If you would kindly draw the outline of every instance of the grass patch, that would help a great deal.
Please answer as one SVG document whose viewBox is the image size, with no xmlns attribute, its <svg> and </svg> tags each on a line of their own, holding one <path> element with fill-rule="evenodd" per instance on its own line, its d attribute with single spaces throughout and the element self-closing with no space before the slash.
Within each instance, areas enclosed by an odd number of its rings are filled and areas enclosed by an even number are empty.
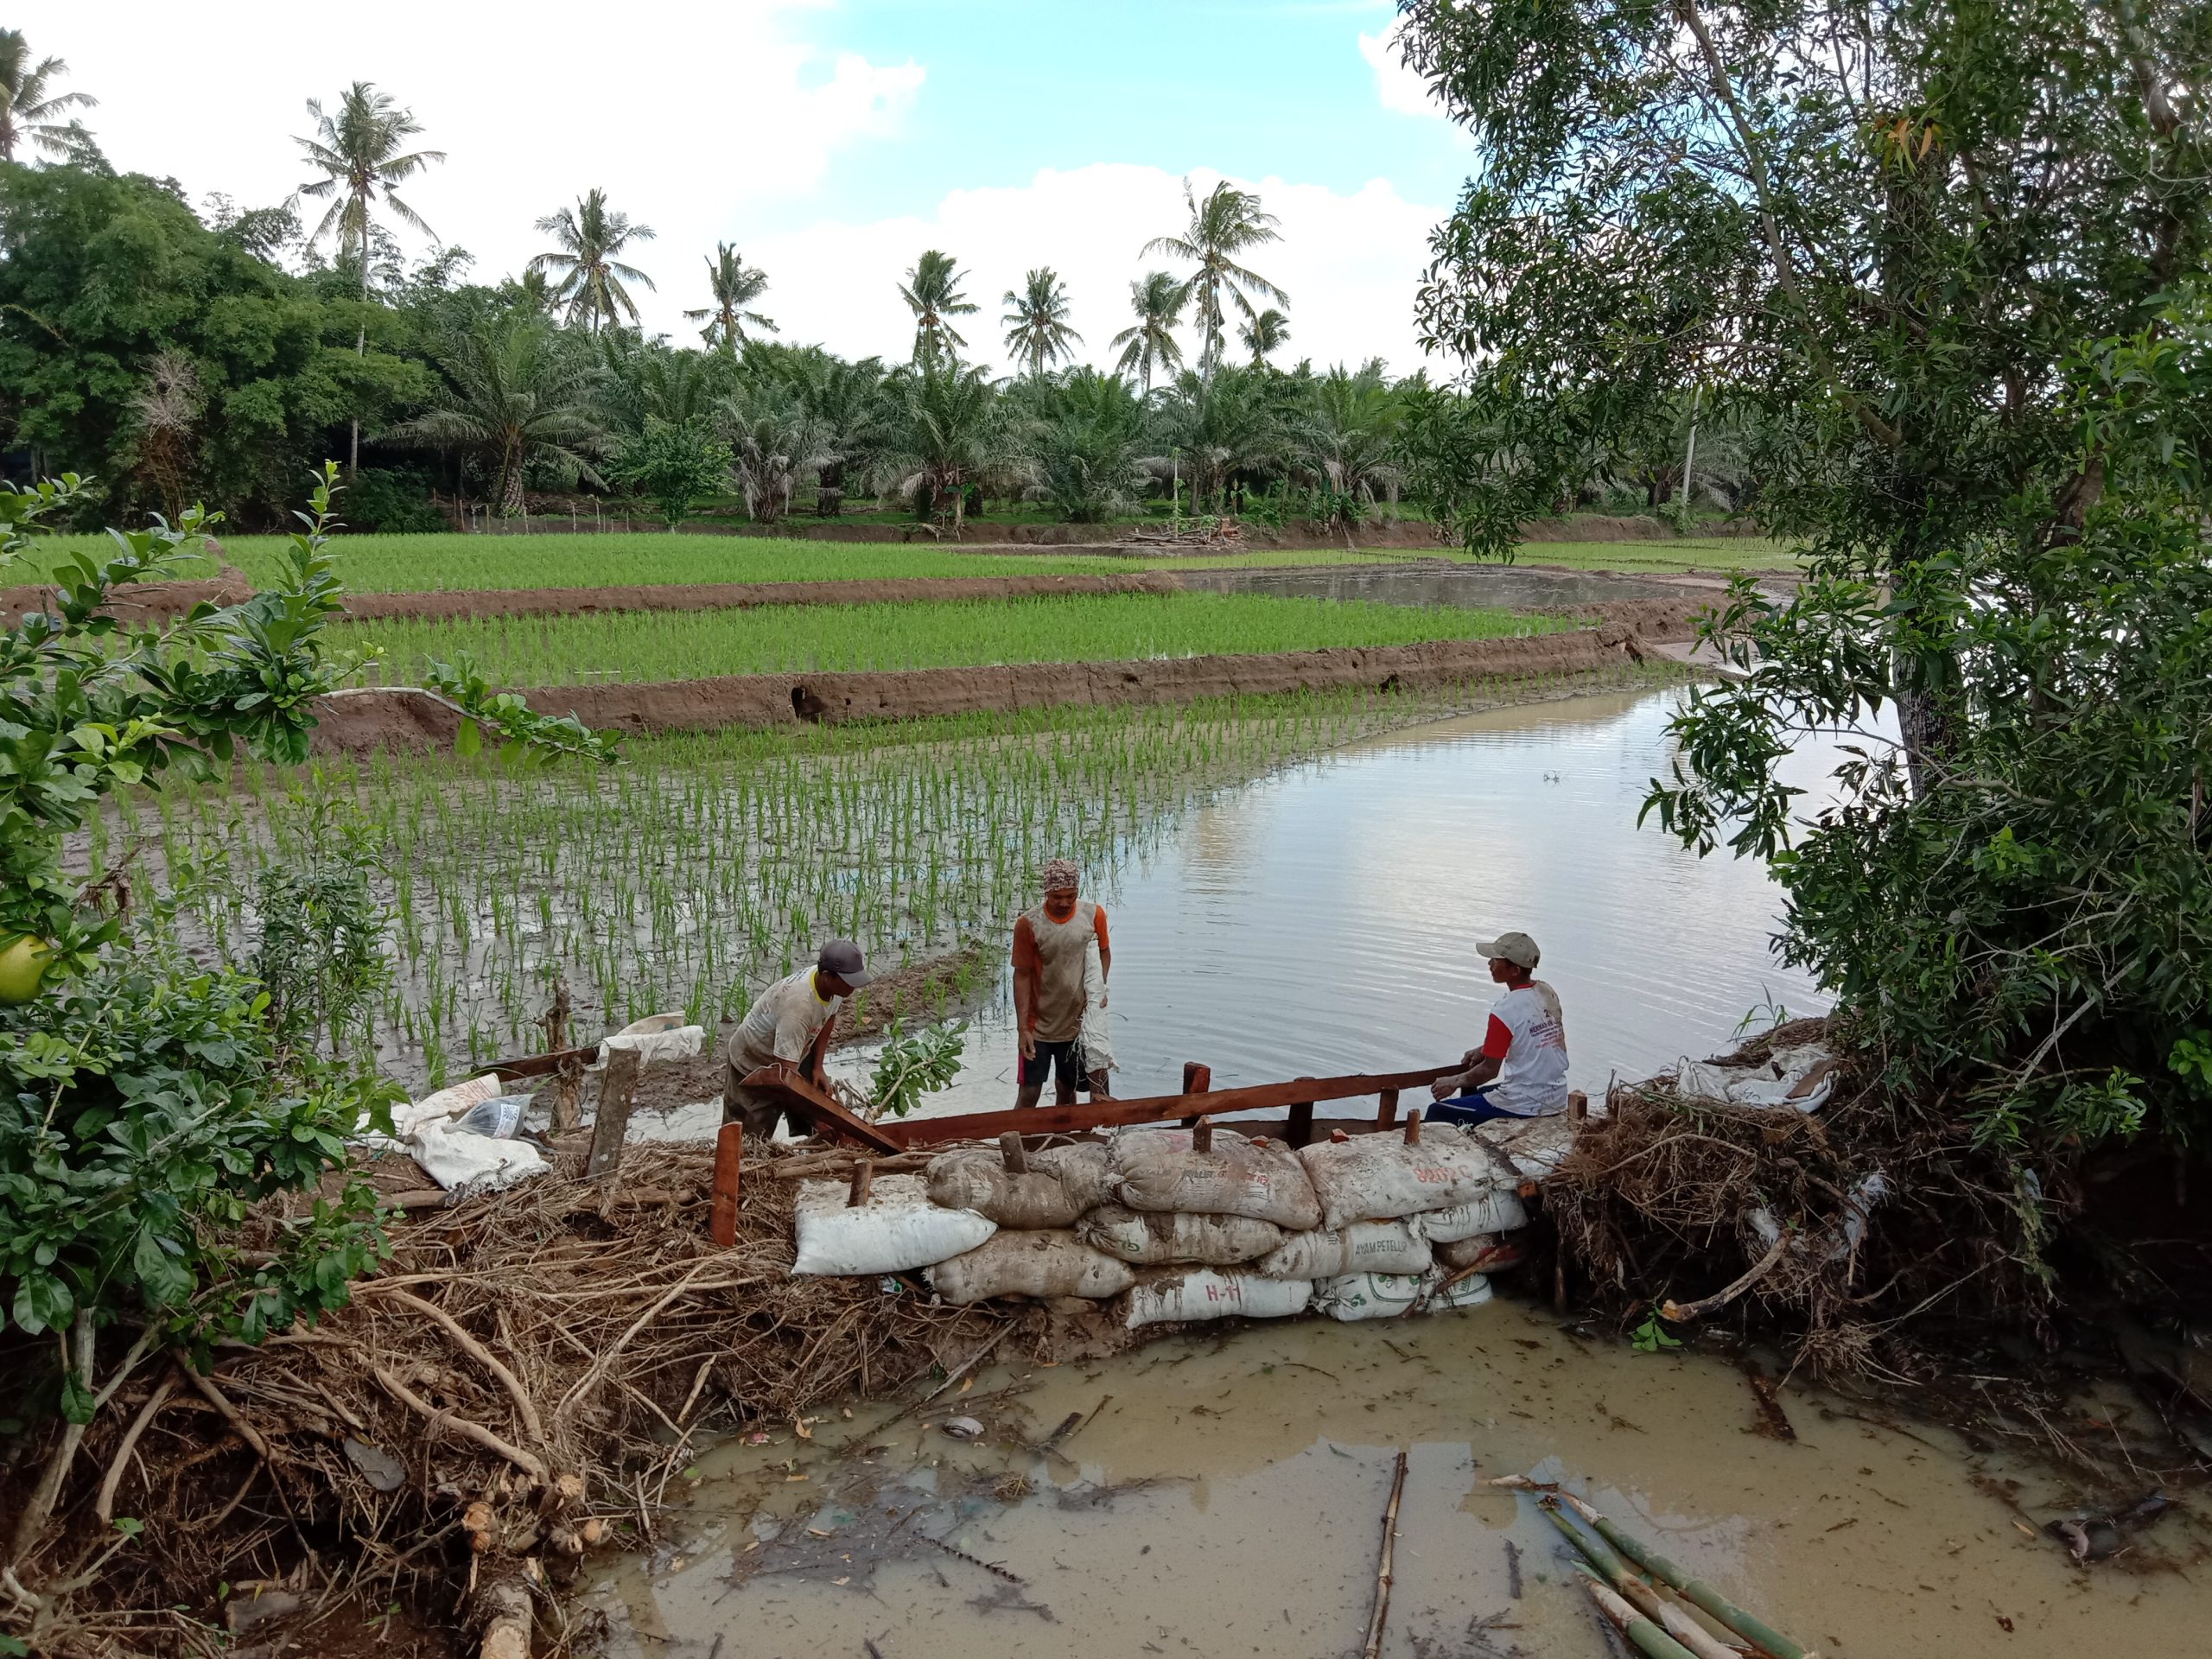
<svg viewBox="0 0 2212 1659">
<path fill-rule="evenodd" d="M 1719 537 L 1644 541 L 1523 543 L 1517 551 L 1516 563 L 1530 566 L 1555 565 L 1582 570 L 1644 573 L 1795 571 L 1802 568 L 1802 561 L 1788 544 L 1767 537 Z"/>
<path fill-rule="evenodd" d="M 467 652 L 493 683 L 515 686 L 656 681 L 753 672 L 887 670 L 1058 661 L 1116 661 L 1346 646 L 1370 646 L 1554 632 L 1575 624 L 1491 610 L 1426 608 L 1311 599 L 1193 594 L 1168 596 L 1129 595 L 683 612 L 633 612 L 547 618 L 486 618 L 359 622 L 334 628 L 334 645 L 382 650 L 396 678 L 411 677 L 420 660 Z"/>
</svg>

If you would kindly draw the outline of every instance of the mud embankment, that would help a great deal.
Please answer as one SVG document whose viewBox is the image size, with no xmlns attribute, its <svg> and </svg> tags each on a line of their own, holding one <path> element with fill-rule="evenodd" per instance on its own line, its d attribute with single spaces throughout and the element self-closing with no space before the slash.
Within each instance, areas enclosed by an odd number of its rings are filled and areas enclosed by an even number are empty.
<svg viewBox="0 0 2212 1659">
<path fill-rule="evenodd" d="M 183 617 L 202 602 L 226 606 L 240 603 L 252 592 L 250 584 L 241 572 L 226 564 L 219 575 L 207 579 L 137 584 L 121 590 L 105 610 L 124 626 L 138 627 L 171 623 Z M 0 626 L 16 627 L 26 615 L 56 609 L 56 590 L 49 584 L 0 588 Z"/>
<path fill-rule="evenodd" d="M 1069 662 L 863 672 L 756 674 L 658 683 L 522 690 L 532 709 L 549 715 L 573 715 L 591 728 L 632 734 L 901 719 L 1062 706 L 1147 706 L 1325 689 L 1410 689 L 1480 680 L 1586 673 L 1645 658 L 1649 645 L 1687 635 L 1695 606 L 1671 601 L 1643 601 L 1626 615 L 1586 629 L 1529 637 L 1105 663 Z M 327 753 L 443 747 L 453 741 L 459 720 L 450 707 L 417 692 L 364 689 L 323 700 L 315 743 Z"/>
</svg>

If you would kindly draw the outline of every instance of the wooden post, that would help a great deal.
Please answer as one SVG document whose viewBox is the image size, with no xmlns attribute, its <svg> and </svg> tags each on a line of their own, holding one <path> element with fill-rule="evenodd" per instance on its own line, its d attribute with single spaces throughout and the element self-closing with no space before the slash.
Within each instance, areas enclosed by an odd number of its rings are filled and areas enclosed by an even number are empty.
<svg viewBox="0 0 2212 1659">
<path fill-rule="evenodd" d="M 1314 1110 L 1314 1102 L 1306 1101 L 1294 1103 L 1289 1108 L 1287 1123 L 1287 1142 L 1294 1148 L 1303 1147 L 1312 1142 Z M 1302 1077 L 1299 1081 L 1311 1080 Z"/>
<path fill-rule="evenodd" d="M 872 1159 L 861 1158 L 856 1162 L 849 1185 L 846 1207 L 857 1207 L 866 1205 L 869 1196 L 874 1166 Z"/>
<path fill-rule="evenodd" d="M 1007 1173 L 1019 1174 L 1029 1173 L 1029 1165 L 1022 1138 L 1017 1131 L 1008 1130 L 1001 1136 L 1000 1142 L 1003 1166 Z"/>
<path fill-rule="evenodd" d="M 1378 1129 L 1388 1129 L 1396 1124 L 1399 1102 L 1399 1090 L 1394 1088 L 1381 1091 L 1376 1126 Z"/>
<path fill-rule="evenodd" d="M 551 1132 L 557 1136 L 574 1134 L 580 1125 L 581 1103 L 580 1066 L 573 1062 L 563 1062 L 556 1071 L 551 1107 Z M 569 1032 L 572 1005 L 565 976 L 556 975 L 552 1003 L 544 1019 L 549 1052 L 558 1053 L 569 1048 Z"/>
<path fill-rule="evenodd" d="M 1208 1092 L 1211 1085 L 1210 1066 L 1194 1062 L 1185 1062 L 1183 1070 L 1183 1093 L 1186 1095 Z M 1193 1128 L 1201 1120 L 1195 1115 L 1182 1119 L 1182 1127 Z"/>
<path fill-rule="evenodd" d="M 717 1136 L 710 1212 L 710 1236 L 715 1245 L 726 1249 L 734 1246 L 741 1174 L 742 1124 L 733 1121 L 721 1125 Z"/>
<path fill-rule="evenodd" d="M 1586 1094 L 1581 1091 L 1570 1091 L 1568 1096 L 1568 1115 L 1570 1121 L 1578 1123 L 1586 1121 L 1588 1116 L 1588 1101 Z"/>
<path fill-rule="evenodd" d="M 1192 1121 L 1192 1149 L 1200 1153 L 1209 1153 L 1212 1148 L 1212 1137 L 1213 1127 L 1211 1118 L 1202 1115 Z"/>
<path fill-rule="evenodd" d="M 1404 1142 L 1410 1147 L 1418 1147 L 1421 1143 L 1421 1113 L 1416 1109 L 1406 1114 L 1404 1130 Z"/>
<path fill-rule="evenodd" d="M 613 1051 L 601 1079 L 592 1143 L 586 1172 L 587 1179 L 601 1179 L 617 1172 L 641 1069 L 637 1051 L 624 1048 Z"/>
</svg>

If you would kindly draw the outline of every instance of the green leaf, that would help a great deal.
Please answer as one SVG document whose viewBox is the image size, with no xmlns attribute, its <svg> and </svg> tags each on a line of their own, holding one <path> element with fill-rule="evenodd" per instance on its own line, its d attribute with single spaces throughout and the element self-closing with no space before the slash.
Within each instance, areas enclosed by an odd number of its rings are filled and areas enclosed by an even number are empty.
<svg viewBox="0 0 2212 1659">
<path fill-rule="evenodd" d="M 74 1312 L 74 1300 L 67 1284 L 58 1275 L 35 1268 L 22 1275 L 11 1310 L 16 1324 L 30 1336 L 67 1325 Z"/>
<path fill-rule="evenodd" d="M 463 758 L 474 757 L 481 749 L 481 735 L 478 722 L 473 719 L 465 719 L 460 723 L 455 740 L 455 752 Z"/>
</svg>

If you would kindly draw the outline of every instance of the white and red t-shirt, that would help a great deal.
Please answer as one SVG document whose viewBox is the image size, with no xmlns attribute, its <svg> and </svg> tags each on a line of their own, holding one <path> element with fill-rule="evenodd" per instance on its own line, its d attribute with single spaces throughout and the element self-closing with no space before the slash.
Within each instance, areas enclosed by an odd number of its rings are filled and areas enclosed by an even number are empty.
<svg viewBox="0 0 2212 1659">
<path fill-rule="evenodd" d="M 1501 1064 L 1497 1077 L 1481 1090 L 1484 1098 L 1500 1109 L 1528 1116 L 1556 1114 L 1567 1109 L 1567 1060 L 1562 1009 L 1554 990 L 1546 982 L 1534 980 L 1509 989 L 1492 1008 L 1482 1052 Z"/>
</svg>

